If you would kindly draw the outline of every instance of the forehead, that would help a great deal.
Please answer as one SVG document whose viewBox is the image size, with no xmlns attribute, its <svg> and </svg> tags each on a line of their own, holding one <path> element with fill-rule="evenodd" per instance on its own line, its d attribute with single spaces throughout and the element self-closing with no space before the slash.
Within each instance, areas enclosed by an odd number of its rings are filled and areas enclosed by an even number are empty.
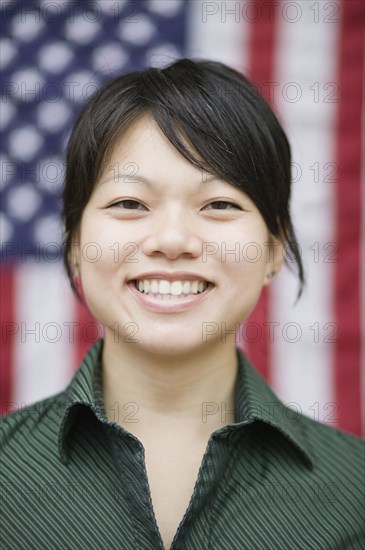
<svg viewBox="0 0 365 550">
<path fill-rule="evenodd" d="M 176 179 L 182 172 L 184 178 L 196 180 L 199 174 L 201 179 L 205 177 L 202 170 L 191 163 L 177 150 L 163 133 L 151 115 L 144 115 L 135 121 L 115 139 L 109 149 L 108 160 L 99 179 L 98 184 L 102 183 L 115 174 L 122 172 L 135 175 L 147 172 L 152 181 L 155 178 L 159 179 L 170 178 Z M 184 143 L 185 147 L 191 151 L 194 156 L 198 156 L 180 132 L 179 136 Z"/>
<path fill-rule="evenodd" d="M 110 159 L 96 185 L 95 191 L 102 192 L 104 188 L 119 189 L 119 184 L 125 184 L 125 189 L 137 188 L 132 184 L 137 184 L 139 189 L 144 188 L 154 192 L 166 190 L 176 193 L 185 192 L 192 196 L 198 191 L 221 192 L 227 192 L 231 198 L 238 200 L 244 198 L 246 206 L 253 210 L 258 209 L 250 197 L 246 193 L 229 182 L 221 179 L 217 174 L 205 172 L 188 161 L 170 142 L 151 115 L 146 114 L 134 121 L 115 141 L 111 148 Z M 194 156 L 199 156 L 185 137 L 179 133 L 185 147 L 191 151 Z"/>
<path fill-rule="evenodd" d="M 112 157 L 125 157 L 131 154 L 136 154 L 145 152 L 152 147 L 161 149 L 163 147 L 174 151 L 178 153 L 159 127 L 152 115 L 146 114 L 133 121 L 115 140 L 112 146 Z"/>
</svg>

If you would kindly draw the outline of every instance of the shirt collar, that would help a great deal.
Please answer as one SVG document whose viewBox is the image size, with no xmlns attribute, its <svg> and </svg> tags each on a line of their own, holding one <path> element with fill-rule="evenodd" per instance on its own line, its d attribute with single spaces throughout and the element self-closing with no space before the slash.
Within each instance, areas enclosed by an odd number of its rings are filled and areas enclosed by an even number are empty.
<svg viewBox="0 0 365 550">
<path fill-rule="evenodd" d="M 80 408 L 84 407 L 88 407 L 100 421 L 104 422 L 107 420 L 105 414 L 102 397 L 101 366 L 101 355 L 104 343 L 103 338 L 94 343 L 85 355 L 80 365 L 66 389 L 61 395 L 61 401 L 59 407 L 58 452 L 61 461 L 66 465 L 69 461 L 69 457 L 67 443 L 68 435 L 75 421 Z"/>
<path fill-rule="evenodd" d="M 289 409 L 274 393 L 264 379 L 250 363 L 245 355 L 236 348 L 238 363 L 238 371 L 235 400 L 236 408 L 235 422 L 230 424 L 231 429 L 239 429 L 250 422 L 259 421 L 268 424 L 285 436 L 290 443 L 296 447 L 309 467 L 313 468 L 314 456 L 305 433 L 305 428 L 301 414 L 294 410 Z M 67 439 L 80 407 L 89 407 L 100 421 L 107 422 L 103 403 L 101 377 L 101 356 L 104 340 L 100 339 L 88 350 L 70 383 L 61 395 L 58 437 L 58 449 L 60 461 L 66 464 L 69 460 L 67 449 Z"/>
<path fill-rule="evenodd" d="M 305 425 L 302 414 L 296 410 L 288 408 L 271 389 L 268 384 L 257 370 L 240 350 L 236 349 L 238 360 L 239 369 L 237 381 L 235 407 L 236 405 L 236 416 L 235 423 L 231 426 L 238 427 L 254 421 L 260 421 L 271 426 L 283 434 L 292 445 L 295 446 L 302 456 L 308 467 L 312 469 L 314 465 L 315 457 L 306 434 Z"/>
</svg>

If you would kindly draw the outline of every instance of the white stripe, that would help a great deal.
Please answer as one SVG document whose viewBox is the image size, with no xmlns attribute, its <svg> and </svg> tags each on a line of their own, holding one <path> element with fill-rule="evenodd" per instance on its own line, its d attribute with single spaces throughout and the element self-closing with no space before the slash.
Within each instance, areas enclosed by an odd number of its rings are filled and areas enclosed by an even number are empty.
<svg viewBox="0 0 365 550">
<path fill-rule="evenodd" d="M 302 250 L 302 259 L 307 279 L 307 287 L 297 305 L 293 306 L 297 288 L 297 280 L 285 266 L 272 287 L 272 301 L 271 320 L 280 322 L 273 348 L 273 387 L 284 402 L 295 402 L 303 413 L 317 420 L 328 423 L 335 406 L 328 404 L 334 401 L 333 358 L 333 345 L 324 341 L 331 333 L 331 324 L 325 328 L 326 323 L 335 321 L 332 307 L 334 263 L 323 262 L 332 250 L 325 248 L 327 243 L 334 242 L 334 183 L 325 183 L 324 178 L 330 174 L 331 165 L 325 166 L 329 162 L 334 162 L 336 103 L 328 102 L 332 86 L 327 84 L 337 81 L 336 53 L 339 39 L 339 24 L 324 22 L 325 12 L 320 9 L 317 19 L 310 2 L 295 2 L 301 8 L 301 17 L 295 22 L 287 21 L 288 17 L 295 19 L 295 13 L 286 12 L 285 17 L 279 12 L 278 19 L 275 79 L 279 84 L 275 96 L 280 119 L 288 135 L 292 148 L 294 162 L 300 165 L 302 172 L 301 179 L 293 184 L 292 201 L 292 216 Z M 301 328 L 301 339 L 295 343 L 287 340 L 294 340 L 294 329 L 283 336 L 283 327 L 290 322 L 296 322 Z M 300 97 L 297 102 L 292 102 L 297 91 Z M 319 182 L 315 181 L 317 166 L 319 170 Z"/>
<path fill-rule="evenodd" d="M 14 401 L 19 404 L 24 403 L 29 404 L 54 394 L 63 389 L 71 377 L 71 369 L 73 365 L 73 349 L 70 343 L 70 326 L 64 323 L 73 322 L 73 298 L 66 282 L 61 263 L 49 264 L 37 263 L 28 258 L 25 263 L 18 265 L 15 278 L 15 314 L 18 327 L 14 352 Z"/>
<path fill-rule="evenodd" d="M 236 1 L 216 2 L 211 2 L 199 0 L 195 0 L 188 3 L 187 22 L 187 57 L 201 58 L 218 61 L 225 63 L 237 70 L 246 72 L 247 60 L 247 50 L 249 26 L 244 15 L 242 3 Z"/>
</svg>

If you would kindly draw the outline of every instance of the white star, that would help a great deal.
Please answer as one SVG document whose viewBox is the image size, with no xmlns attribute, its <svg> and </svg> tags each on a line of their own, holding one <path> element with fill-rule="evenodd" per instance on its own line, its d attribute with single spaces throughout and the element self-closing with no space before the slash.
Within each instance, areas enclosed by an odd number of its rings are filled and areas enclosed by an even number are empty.
<svg viewBox="0 0 365 550">
<path fill-rule="evenodd" d="M 166 17 L 172 17 L 176 15 L 180 10 L 183 6 L 183 0 L 149 0 L 147 7 L 149 11 L 153 12 L 161 16 Z"/>
<path fill-rule="evenodd" d="M 34 241 L 39 242 L 43 249 L 42 254 L 45 258 L 49 257 L 60 252 L 59 247 L 62 241 L 62 224 L 58 215 L 55 214 L 43 217 L 36 220 L 34 226 Z"/>
<path fill-rule="evenodd" d="M 70 47 L 63 41 L 59 41 L 48 44 L 40 48 L 38 56 L 38 64 L 40 68 L 49 72 L 53 74 L 58 74 L 62 72 L 70 62 L 74 56 L 72 51 Z"/>
<path fill-rule="evenodd" d="M 34 9 L 27 13 L 26 5 L 23 4 L 22 8 L 20 13 L 16 14 L 13 18 L 11 22 L 11 33 L 13 37 L 22 42 L 32 42 L 41 31 L 45 25 L 45 22 L 40 13 L 37 13 Z"/>
<path fill-rule="evenodd" d="M 24 184 L 9 190 L 7 198 L 8 212 L 11 216 L 21 221 L 26 222 L 30 221 L 39 207 L 42 201 L 41 197 L 38 191 L 37 192 L 32 184 Z"/>
<path fill-rule="evenodd" d="M 19 100 L 25 102 L 39 101 L 42 96 L 43 91 L 43 87 L 45 83 L 44 77 L 42 75 L 36 68 L 28 67 L 30 68 L 21 69 L 13 73 L 10 82 L 13 86 L 12 94 Z"/>
<path fill-rule="evenodd" d="M 3 69 L 11 62 L 17 53 L 17 49 L 14 41 L 9 38 L 5 37 L 0 42 L 0 67 Z"/>
<path fill-rule="evenodd" d="M 65 37 L 69 40 L 71 40 L 79 44 L 85 45 L 93 41 L 93 40 L 100 31 L 101 30 L 100 25 L 97 20 L 94 21 L 88 20 L 85 14 L 74 16 L 66 26 L 65 33 Z M 98 18 L 96 13 L 94 14 L 96 19 Z"/>
<path fill-rule="evenodd" d="M 65 77 L 64 81 L 65 89 L 65 95 L 67 99 L 71 102 L 87 101 L 92 94 L 99 88 L 99 82 L 91 72 L 91 71 L 84 70 L 73 73 Z"/>
<path fill-rule="evenodd" d="M 58 193 L 61 189 L 64 177 L 65 171 L 65 164 L 61 157 L 57 156 L 47 157 L 42 159 L 39 164 L 39 181 L 38 186 L 43 189 L 51 193 Z"/>
<path fill-rule="evenodd" d="M 9 138 L 9 153 L 13 159 L 27 162 L 32 160 L 43 144 L 44 140 L 42 135 L 31 125 L 12 131 Z"/>
<path fill-rule="evenodd" d="M 113 42 L 97 48 L 95 50 L 93 53 L 92 60 L 93 67 L 95 71 L 100 72 L 105 74 L 109 74 L 121 69 L 125 65 L 128 60 L 128 55 L 121 45 L 117 42 Z"/>
<path fill-rule="evenodd" d="M 122 20 L 119 25 L 119 35 L 121 39 L 129 42 L 135 45 L 142 45 L 148 43 L 149 41 L 155 33 L 156 29 L 153 23 L 150 18 L 143 14 L 139 13 L 129 19 Z"/>
<path fill-rule="evenodd" d="M 67 123 L 71 115 L 71 111 L 64 100 L 60 99 L 59 101 L 50 103 L 43 102 L 38 106 L 37 119 L 38 125 L 43 129 L 48 131 L 52 133 L 58 133 Z"/>
<path fill-rule="evenodd" d="M 150 49 L 148 51 L 146 54 L 146 64 L 150 66 L 157 67 L 163 67 L 168 64 L 173 62 L 180 58 L 181 58 L 181 53 L 173 44 L 165 43 Z"/>
</svg>

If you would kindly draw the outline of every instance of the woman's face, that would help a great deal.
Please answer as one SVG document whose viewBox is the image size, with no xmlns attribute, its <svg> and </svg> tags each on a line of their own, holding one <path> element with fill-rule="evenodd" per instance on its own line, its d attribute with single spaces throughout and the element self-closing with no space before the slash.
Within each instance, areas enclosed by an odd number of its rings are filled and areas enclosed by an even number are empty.
<svg viewBox="0 0 365 550">
<path fill-rule="evenodd" d="M 175 354 L 192 351 L 212 343 L 234 341 L 233 329 L 249 315 L 258 300 L 263 286 L 269 282 L 267 275 L 272 269 L 279 270 L 283 257 L 281 245 L 269 246 L 269 233 L 263 218 L 254 204 L 246 195 L 226 182 L 208 175 L 192 165 L 180 155 L 163 135 L 151 117 L 144 117 L 131 126 L 114 148 L 111 160 L 97 184 L 83 214 L 75 248 L 85 300 L 92 314 L 105 328 L 105 339 L 127 343 L 134 340 L 134 345 L 152 353 Z M 170 292 L 179 292 L 180 284 L 174 283 L 171 287 L 159 281 L 158 291 L 164 292 L 164 286 L 169 295 L 163 298 L 140 293 L 129 281 L 143 278 L 148 281 L 166 279 L 153 273 L 162 271 L 172 274 L 172 281 L 182 281 L 183 297 L 170 298 Z M 200 295 L 190 296 L 195 287 L 187 284 L 189 278 L 193 280 L 200 279 L 210 283 L 208 289 Z"/>
</svg>

